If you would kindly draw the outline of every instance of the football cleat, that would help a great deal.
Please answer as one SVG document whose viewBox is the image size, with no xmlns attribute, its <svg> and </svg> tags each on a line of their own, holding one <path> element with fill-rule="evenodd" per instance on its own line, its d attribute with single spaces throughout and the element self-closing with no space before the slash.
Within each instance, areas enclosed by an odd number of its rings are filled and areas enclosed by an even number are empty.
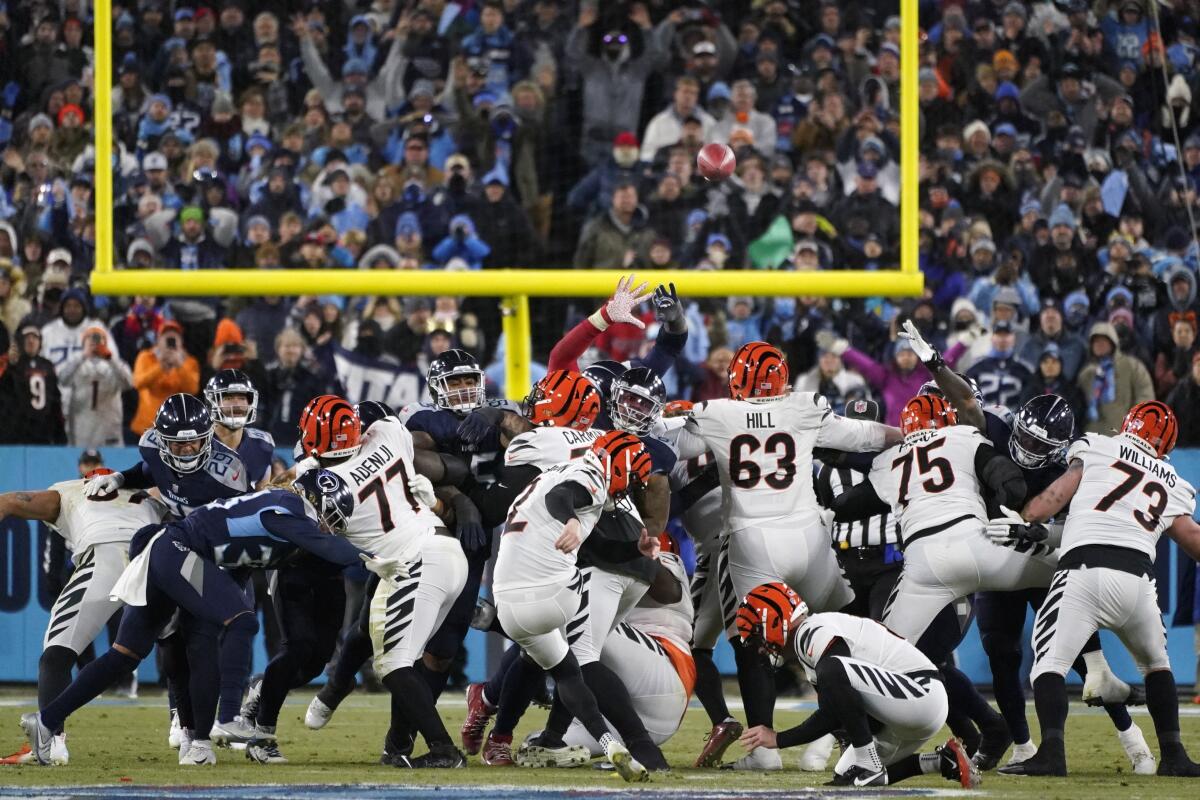
<svg viewBox="0 0 1200 800">
<path fill-rule="evenodd" d="M 467 713 L 460 730 L 460 734 L 463 750 L 467 755 L 475 755 L 479 753 L 484 739 L 484 734 L 491 717 L 496 711 L 495 707 L 490 707 L 484 695 L 484 683 L 473 683 L 468 686 L 466 691 Z"/>
<path fill-rule="evenodd" d="M 635 759 L 626 747 L 614 739 L 610 739 L 605 754 L 607 759 L 626 782 L 645 782 L 649 780 L 649 773 L 645 767 Z"/>
<path fill-rule="evenodd" d="M 553 742 L 545 740 L 540 735 L 527 737 L 518 748 L 514 761 L 518 766 L 528 768 L 568 768 L 586 765 L 591 759 L 591 755 L 587 748 L 578 745 L 569 746 L 561 742 Z"/>
<path fill-rule="evenodd" d="M 879 786 L 885 786 L 888 782 L 886 769 L 874 770 L 856 764 L 851 766 L 843 773 L 834 773 L 833 779 L 824 785 L 831 786 L 852 786 L 856 787 Z"/>
<path fill-rule="evenodd" d="M 192 730 L 181 728 L 178 739 L 179 743 L 178 751 L 178 760 L 182 763 L 183 758 L 187 753 L 193 740 Z"/>
<path fill-rule="evenodd" d="M 980 785 L 981 777 L 979 770 L 967 755 L 960 740 L 952 736 L 944 746 L 937 749 L 940 759 L 941 775 L 948 780 L 959 782 L 962 788 L 973 789 Z"/>
<path fill-rule="evenodd" d="M 757 747 L 737 760 L 722 765 L 722 769 L 742 771 L 777 771 L 783 768 L 782 760 L 779 750 L 775 748 Z"/>
<path fill-rule="evenodd" d="M 259 709 L 261 700 L 261 693 L 262 677 L 260 676 L 252 680 L 247 690 L 246 696 L 239 712 L 239 716 L 250 724 L 255 724 Z"/>
<path fill-rule="evenodd" d="M 217 761 L 212 742 L 208 740 L 192 740 L 186 753 L 180 756 L 179 762 L 180 766 L 194 766 L 215 765 Z"/>
<path fill-rule="evenodd" d="M 131 672 L 127 678 L 121 680 L 113 687 L 113 691 L 117 696 L 132 700 L 138 699 L 138 692 L 139 684 L 136 672 Z"/>
<path fill-rule="evenodd" d="M 694 766 L 698 768 L 711 768 L 719 766 L 726 749 L 743 734 L 743 727 L 741 723 L 731 718 L 715 725 L 705 739 L 704 747 Z"/>
<path fill-rule="evenodd" d="M 247 759 L 263 765 L 284 764 L 288 763 L 288 759 L 281 753 L 277 741 L 259 741 L 247 743 L 245 752 Z"/>
<path fill-rule="evenodd" d="M 1042 742 L 1037 753 L 1028 759 L 1019 763 L 1006 765 L 998 770 L 999 774 L 1010 775 L 1046 777 L 1066 777 L 1068 773 L 1066 763 L 1064 746 L 1061 740 L 1048 740 Z"/>
<path fill-rule="evenodd" d="M 0 757 L 0 765 L 14 765 L 34 763 L 36 760 L 28 743 L 24 743 L 19 750 L 5 757 Z"/>
<path fill-rule="evenodd" d="M 1140 775 L 1156 775 L 1156 760 L 1145 739 L 1143 732 L 1135 723 L 1127 731 L 1119 732 L 1118 737 L 1126 754 L 1130 761 L 1134 773 Z"/>
<path fill-rule="evenodd" d="M 417 769 L 452 769 L 465 767 L 467 763 L 465 756 L 456 748 L 451 745 L 434 746 L 428 753 L 417 757 L 405 756 L 398 756 L 391 765 L 398 768 Z"/>
<path fill-rule="evenodd" d="M 823 772 L 837 742 L 836 738 L 830 733 L 811 743 L 806 747 L 799 760 L 799 770 L 809 772 Z"/>
<path fill-rule="evenodd" d="M 54 735 L 51 745 L 51 763 L 56 766 L 67 765 L 69 762 L 69 754 L 66 742 L 66 733 Z"/>
<path fill-rule="evenodd" d="M 244 744 L 258 738 L 255 726 L 247 722 L 239 716 L 235 716 L 233 720 L 224 723 L 220 722 L 214 723 L 211 730 L 211 741 L 218 746 L 228 746 L 235 743 Z"/>
<path fill-rule="evenodd" d="M 23 714 L 20 719 L 20 724 L 25 732 L 35 759 L 40 765 L 49 765 L 53 762 L 51 756 L 53 735 L 52 731 L 43 724 L 38 712 Z"/>
<path fill-rule="evenodd" d="M 313 730 L 319 730 L 325 726 L 333 716 L 335 709 L 328 706 L 318 697 L 314 697 L 307 709 L 305 715 L 305 726 Z"/>
<path fill-rule="evenodd" d="M 1038 747 L 1030 741 L 1020 744 L 1014 744 L 1009 760 L 1006 765 L 1012 765 L 1026 760 L 1036 755 Z"/>
<path fill-rule="evenodd" d="M 1158 766 L 1157 771 L 1157 775 L 1167 777 L 1189 777 L 1191 778 L 1200 777 L 1200 764 L 1195 763 L 1185 756 L 1168 760 L 1164 759 Z"/>
<path fill-rule="evenodd" d="M 180 746 L 182 730 L 177 710 L 173 708 L 170 711 L 170 724 L 168 738 L 169 747 L 179 750 Z"/>
<path fill-rule="evenodd" d="M 977 751 L 973 757 L 973 761 L 980 771 L 988 771 L 995 769 L 1013 741 L 1012 737 L 1002 717 L 997 714 L 994 723 L 981 727 L 982 738 Z"/>
<path fill-rule="evenodd" d="M 483 747 L 481 759 L 484 764 L 491 766 L 515 766 L 512 754 L 512 735 L 498 735 L 493 732 L 489 734 Z"/>
</svg>

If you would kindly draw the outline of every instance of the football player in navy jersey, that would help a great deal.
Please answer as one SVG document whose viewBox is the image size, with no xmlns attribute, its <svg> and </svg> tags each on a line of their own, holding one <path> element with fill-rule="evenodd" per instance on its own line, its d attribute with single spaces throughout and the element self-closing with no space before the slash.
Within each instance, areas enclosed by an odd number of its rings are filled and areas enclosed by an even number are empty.
<svg viewBox="0 0 1200 800">
<path fill-rule="evenodd" d="M 191 693 L 194 700 L 194 739 L 180 757 L 181 765 L 215 764 L 209 733 L 214 722 L 221 662 L 216 649 L 217 633 L 249 639 L 257 633 L 258 623 L 242 590 L 226 570 L 239 567 L 275 568 L 298 549 L 345 567 L 362 560 L 371 571 L 390 580 L 403 574 L 403 567 L 397 560 L 373 558 L 333 534 L 344 527 L 354 508 L 354 497 L 342 478 L 323 470 L 311 472 L 296 481 L 290 489 L 274 489 L 216 502 L 196 510 L 185 519 L 162 526 L 147 526 L 135 534 L 130 547 L 131 562 L 112 592 L 128 604 L 113 647 L 79 673 L 74 682 L 39 713 L 26 715 L 21 719 L 39 763 L 49 763 L 50 732 L 58 728 L 69 715 L 97 696 L 120 675 L 131 670 L 148 655 L 159 632 L 178 608 L 184 612 L 181 623 L 188 633 Z M 259 731 L 264 739 L 274 738 L 270 730 Z"/>
<path fill-rule="evenodd" d="M 950 370 L 936 349 L 927 343 L 909 320 L 900 335 L 911 341 L 918 356 L 934 376 L 936 385 L 926 393 L 942 394 L 955 408 L 961 421 L 979 428 L 999 452 L 1007 452 L 1022 470 L 1030 498 L 1038 495 L 1066 471 L 1063 456 L 1075 432 L 1074 415 L 1068 403 L 1056 394 L 1031 398 L 1011 422 L 1003 418 L 1001 409 L 986 408 L 972 380 Z M 1021 668 L 1025 637 L 1026 606 L 1039 609 L 1047 594 L 1045 587 L 1008 592 L 977 592 L 973 601 L 981 638 L 993 676 L 993 690 L 1014 747 L 1009 764 L 1017 764 L 1037 754 L 1030 736 Z M 1102 653 L 1100 639 L 1094 635 L 1087 643 L 1075 670 L 1085 677 L 1084 699 L 1095 705 L 1103 705 L 1118 730 L 1119 738 L 1136 774 L 1154 774 L 1155 760 L 1139 727 L 1131 719 L 1125 703 L 1140 702 L 1139 694 L 1112 673 Z M 1024 536 L 1032 529 L 1022 523 L 1005 526 L 1002 521 L 987 528 L 999 544 L 1025 550 L 1045 546 Z M 1004 754 L 998 739 L 983 743 L 972 759 L 982 771 L 994 768 Z M 1004 516 L 989 498 L 989 514 L 994 518 Z"/>
<path fill-rule="evenodd" d="M 142 460 L 124 471 L 97 477 L 88 483 L 87 496 L 103 495 L 121 488 L 138 489 L 156 487 L 173 515 L 180 518 L 186 517 L 192 510 L 215 500 L 236 497 L 249 491 L 253 487 L 249 471 L 237 452 L 218 441 L 214 442 L 214 427 L 210 413 L 205 404 L 193 396 L 181 393 L 169 396 L 158 410 L 153 427 L 144 432 L 138 445 Z"/>
<path fill-rule="evenodd" d="M 225 369 L 216 373 L 206 384 L 204 393 L 215 428 L 216 439 L 230 449 L 238 453 L 246 467 L 253 487 L 263 488 L 269 479 L 275 446 L 274 438 L 265 431 L 250 426 L 257 418 L 259 393 L 245 372 L 235 369 Z"/>
</svg>

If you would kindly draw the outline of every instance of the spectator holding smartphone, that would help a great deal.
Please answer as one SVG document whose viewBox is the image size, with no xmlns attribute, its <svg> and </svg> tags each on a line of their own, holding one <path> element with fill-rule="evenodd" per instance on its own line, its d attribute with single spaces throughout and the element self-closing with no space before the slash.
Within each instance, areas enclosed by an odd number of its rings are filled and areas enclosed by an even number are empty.
<svg viewBox="0 0 1200 800">
<path fill-rule="evenodd" d="M 172 394 L 179 393 L 197 394 L 200 387 L 200 363 L 184 349 L 182 325 L 173 320 L 166 320 L 161 325 L 154 345 L 140 351 L 135 362 L 133 373 L 133 386 L 138 392 L 138 406 L 129 428 L 139 436 L 152 425 L 156 414 L 163 401 Z"/>
<path fill-rule="evenodd" d="M 82 337 L 82 350 L 70 356 L 59 369 L 59 380 L 67 399 L 66 414 L 68 441 L 74 447 L 90 448 L 122 444 L 122 393 L 133 387 L 133 377 L 129 367 L 110 347 L 108 333 L 101 325 L 93 325 L 84 331 Z"/>
</svg>

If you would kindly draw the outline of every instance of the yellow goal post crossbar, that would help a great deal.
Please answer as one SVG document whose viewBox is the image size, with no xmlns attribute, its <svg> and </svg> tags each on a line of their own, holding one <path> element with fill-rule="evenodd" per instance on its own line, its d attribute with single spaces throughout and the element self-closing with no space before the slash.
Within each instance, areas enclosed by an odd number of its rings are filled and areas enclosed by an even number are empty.
<svg viewBox="0 0 1200 800">
<path fill-rule="evenodd" d="M 209 296 L 306 295 L 491 296 L 501 298 L 506 364 L 506 390 L 509 397 L 522 398 L 530 384 L 531 340 L 529 297 L 604 297 L 612 291 L 623 272 L 612 270 L 566 270 L 500 269 L 470 272 L 349 270 L 262 270 L 238 268 L 201 271 L 115 269 L 114 234 L 113 159 L 100 156 L 112 152 L 112 0 L 94 1 L 96 262 L 91 277 L 91 291 L 101 295 Z M 838 297 L 919 296 L 925 287 L 918 261 L 919 106 L 917 93 L 919 57 L 917 0 L 901 0 L 901 135 L 900 269 L 877 271 L 847 270 L 815 271 L 740 270 L 706 271 L 683 270 L 638 272 L 638 280 L 655 284 L 674 282 L 683 296 L 833 296 Z"/>
</svg>

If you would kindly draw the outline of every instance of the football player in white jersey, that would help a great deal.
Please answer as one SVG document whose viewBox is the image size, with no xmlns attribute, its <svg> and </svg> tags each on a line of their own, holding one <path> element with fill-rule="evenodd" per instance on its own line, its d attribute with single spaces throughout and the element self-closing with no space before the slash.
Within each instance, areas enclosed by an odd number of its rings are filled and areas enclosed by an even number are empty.
<svg viewBox="0 0 1200 800">
<path fill-rule="evenodd" d="M 1176 688 L 1167 653 L 1166 634 L 1158 604 L 1153 567 L 1158 539 L 1165 531 L 1191 558 L 1200 558 L 1200 526 L 1194 520 L 1195 490 L 1165 459 L 1177 441 L 1178 425 L 1172 410 L 1159 400 L 1139 403 L 1128 412 L 1118 436 L 1087 435 L 1073 443 L 1067 452 L 1068 471 L 1025 505 L 1021 517 L 1030 522 L 1044 522 L 1071 502 L 1063 531 L 1057 572 L 1035 621 L 1033 632 L 1034 663 L 1031 675 L 1042 740 L 1035 757 L 1000 769 L 1007 774 L 1053 776 L 1067 775 L 1064 734 L 1068 708 L 1064 677 L 1089 637 L 1099 629 L 1113 630 L 1128 648 L 1145 678 L 1146 700 L 1161 746 L 1158 775 L 1200 778 L 1200 765 L 1191 761 L 1181 743 Z"/>
<path fill-rule="evenodd" d="M 428 480 L 417 473 L 411 434 L 397 419 L 379 419 L 361 436 L 357 410 L 343 398 L 327 395 L 312 399 L 300 417 L 300 446 L 305 454 L 347 482 L 355 497 L 355 506 L 342 535 L 356 546 L 406 564 L 407 576 L 393 583 L 379 581 L 369 606 L 369 628 L 376 673 L 392 694 L 393 730 L 419 731 L 430 749 L 424 756 L 411 757 L 412 741 L 396 742 L 389 732 L 384 759 L 393 766 L 408 768 L 463 766 L 465 759 L 452 742 L 438 713 L 429 686 L 413 668 L 431 635 L 442 622 L 466 581 L 466 561 L 459 544 L 435 512 L 443 510 Z M 333 711 L 315 697 L 305 718 L 309 727 L 321 727 Z M 308 718 L 324 718 L 318 726 Z"/>
<path fill-rule="evenodd" d="M 127 565 L 130 538 L 142 527 L 161 523 L 168 513 L 165 505 L 145 492 L 138 490 L 116 490 L 88 497 L 85 493 L 85 482 L 93 477 L 114 473 L 109 468 L 97 468 L 83 479 L 58 482 L 45 491 L 13 492 L 0 495 L 0 516 L 46 522 L 62 536 L 75 564 L 75 570 L 52 607 L 39 662 L 38 691 L 40 708 L 52 701 L 71 683 L 71 673 L 80 653 L 90 645 L 122 603 L 109 597 L 111 590 Z M 51 750 L 53 764 L 66 764 L 68 760 L 65 732 L 56 730 Z"/>
<path fill-rule="evenodd" d="M 848 451 L 878 451 L 900 440 L 900 430 L 877 423 L 847 419 L 833 414 L 824 398 L 816 393 L 788 393 L 788 370 L 781 351 L 761 341 L 741 346 L 729 368 L 730 398 L 698 404 L 677 439 L 680 457 L 686 459 L 710 450 L 715 458 L 724 494 L 724 517 L 728 532 L 728 574 L 737 597 L 744 597 L 753 587 L 776 580 L 797 587 L 818 610 L 838 610 L 853 600 L 853 593 L 838 569 L 812 485 L 812 448 L 825 447 Z M 734 646 L 739 682 L 749 724 L 771 726 L 775 695 L 769 666 L 756 650 Z M 735 769 L 782 769 L 779 752 L 762 748 L 737 761 Z"/>
<path fill-rule="evenodd" d="M 956 738 L 929 754 L 916 754 L 941 729 L 947 715 L 947 696 L 938 669 L 914 646 L 875 621 L 836 612 L 810 615 L 806 604 L 785 584 L 767 583 L 752 590 L 738 609 L 737 626 L 740 639 L 781 661 L 791 647 L 818 694 L 818 710 L 798 726 L 778 733 L 765 726 L 752 727 L 740 740 L 745 747 L 788 747 L 813 741 L 834 731 L 842 731 L 850 744 L 834 768 L 833 786 L 879 786 L 893 784 L 909 777 L 938 773 L 968 789 L 979 785 L 979 774 Z"/>
<path fill-rule="evenodd" d="M 683 592 L 675 603 L 662 604 L 645 595 L 605 639 L 600 661 L 610 668 L 627 688 L 635 711 L 656 745 L 662 745 L 676 733 L 683 719 L 695 681 L 695 668 L 689 648 L 694 613 L 689 593 Z M 598 744 L 578 721 L 574 721 L 562 738 L 568 745 L 586 747 L 594 757 L 603 754 Z M 664 550 L 657 560 L 672 573 L 682 585 L 687 579 L 682 562 L 676 554 Z"/>
<path fill-rule="evenodd" d="M 566 627 L 579 608 L 582 578 L 576 566 L 576 551 L 592 532 L 606 505 L 622 497 L 648 477 L 651 462 L 638 438 L 620 431 L 602 435 L 582 459 L 544 471 L 515 502 L 507 519 L 495 566 L 494 591 L 499 621 L 505 631 L 536 663 L 554 676 L 557 691 L 566 707 L 604 747 L 605 754 L 625 780 L 647 780 L 648 772 L 609 731 L 567 641 Z"/>
<path fill-rule="evenodd" d="M 901 577 L 884 611 L 883 624 L 914 644 L 936 616 L 953 601 L 979 590 L 1018 589 L 1044 585 L 1054 568 L 1055 559 L 1044 546 L 1023 552 L 996 544 L 983 533 L 988 520 L 982 493 L 985 486 L 1001 503 L 1022 501 L 1027 489 L 1020 469 L 1004 456 L 998 454 L 975 427 L 958 425 L 955 412 L 943 398 L 935 395 L 919 395 L 908 402 L 900 415 L 905 441 L 876 457 L 867 480 L 840 495 L 833 503 L 837 521 L 849 521 L 889 508 L 900 521 L 904 565 Z"/>
</svg>

